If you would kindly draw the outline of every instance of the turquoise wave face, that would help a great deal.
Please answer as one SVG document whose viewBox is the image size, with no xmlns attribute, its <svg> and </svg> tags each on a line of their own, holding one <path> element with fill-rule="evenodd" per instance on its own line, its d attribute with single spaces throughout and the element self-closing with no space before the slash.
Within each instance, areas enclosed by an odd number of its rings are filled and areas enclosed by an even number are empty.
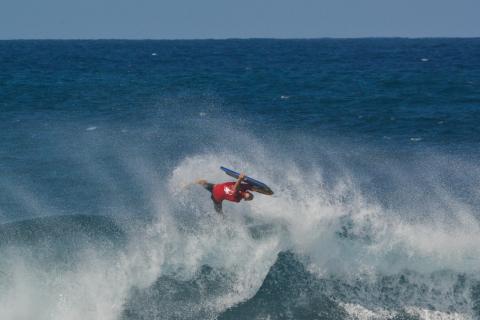
<svg viewBox="0 0 480 320">
<path fill-rule="evenodd" d="M 41 319 L 328 319 L 373 318 L 470 319 L 478 317 L 479 303 L 479 166 L 480 40 L 474 39 L 380 39 L 330 40 L 130 41 L 0 41 L 0 127 L 3 133 L 0 142 L 0 319 L 32 318 Z M 271 197 L 258 194 L 253 202 L 224 203 L 225 219 L 215 215 L 207 191 L 187 184 L 200 177 L 216 183 L 231 180 L 218 168 L 222 166 L 242 171 L 268 184 L 276 193 Z"/>
</svg>

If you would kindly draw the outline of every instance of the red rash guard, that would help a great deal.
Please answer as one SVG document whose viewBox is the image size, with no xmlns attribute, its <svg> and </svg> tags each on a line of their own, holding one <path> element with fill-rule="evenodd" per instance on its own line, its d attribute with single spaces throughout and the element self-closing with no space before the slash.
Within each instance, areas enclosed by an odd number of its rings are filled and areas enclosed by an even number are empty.
<svg viewBox="0 0 480 320">
<path fill-rule="evenodd" d="M 239 202 L 242 198 L 243 193 L 247 190 L 246 186 L 241 185 L 240 190 L 236 191 L 234 189 L 235 182 L 224 182 L 226 183 L 218 184 L 214 185 L 212 192 L 213 199 L 217 202 L 221 202 L 224 200 L 226 200 L 234 202 Z"/>
</svg>

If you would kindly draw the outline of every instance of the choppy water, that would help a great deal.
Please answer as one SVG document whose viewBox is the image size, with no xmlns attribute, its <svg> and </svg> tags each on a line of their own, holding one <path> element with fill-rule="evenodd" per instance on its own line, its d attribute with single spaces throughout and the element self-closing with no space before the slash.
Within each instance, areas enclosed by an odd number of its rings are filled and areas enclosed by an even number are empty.
<svg viewBox="0 0 480 320">
<path fill-rule="evenodd" d="M 0 319 L 457 319 L 480 318 L 480 152 L 480 39 L 386 39 L 330 40 L 130 41 L 0 41 L 0 272 Z M 244 171 L 268 183 L 276 193 L 271 197 L 259 195 L 251 203 L 224 204 L 225 219 L 214 214 L 208 194 L 201 187 L 182 187 L 198 177 L 215 182 L 229 180 L 218 168 L 220 164 Z"/>
</svg>

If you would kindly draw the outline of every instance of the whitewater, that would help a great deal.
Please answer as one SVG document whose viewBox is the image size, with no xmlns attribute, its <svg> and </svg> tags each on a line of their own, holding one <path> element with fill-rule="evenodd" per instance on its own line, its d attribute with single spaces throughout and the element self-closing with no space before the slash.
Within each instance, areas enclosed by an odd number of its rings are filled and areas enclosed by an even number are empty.
<svg viewBox="0 0 480 320">
<path fill-rule="evenodd" d="M 2 319 L 90 319 L 253 318 L 311 318 L 316 312 L 327 318 L 352 317 L 362 319 L 393 317 L 401 313 L 427 319 L 472 319 L 477 308 L 475 292 L 479 290 L 480 238 L 478 219 L 470 202 L 458 198 L 438 177 L 437 171 L 448 173 L 452 179 L 480 180 L 478 165 L 432 154 L 409 160 L 418 169 L 408 172 L 393 159 L 381 158 L 380 169 L 370 162 L 372 155 L 367 150 L 351 159 L 326 143 L 295 139 L 297 143 L 293 151 L 281 144 L 271 145 L 232 127 L 235 147 L 221 146 L 219 136 L 215 149 L 184 157 L 164 176 L 160 175 L 148 155 L 135 152 L 119 155 L 113 150 L 105 150 L 110 143 L 103 142 L 101 148 L 115 156 L 133 185 L 150 203 L 150 219 L 134 219 L 125 206 L 120 217 L 103 221 L 98 217 L 78 215 L 75 221 L 63 216 L 44 221 L 11 222 L 2 227 L 2 248 L 0 306 Z M 252 203 L 225 204 L 225 218 L 214 214 L 208 194 L 199 186 L 183 187 L 194 179 L 207 178 L 212 181 L 229 180 L 218 168 L 222 165 L 239 168 L 263 179 L 274 187 L 275 197 L 258 195 Z M 389 169 L 381 176 L 399 187 L 389 192 L 404 200 L 392 207 L 385 206 L 373 186 L 364 188 L 365 180 L 375 178 L 356 174 L 351 161 L 366 161 L 378 171 Z M 107 168 L 94 169 L 83 168 L 93 179 L 104 179 L 113 172 Z M 265 299 L 262 307 L 243 307 L 257 299 Z M 416 188 L 428 190 L 429 198 L 416 197 Z M 263 290 L 274 291 L 273 296 L 258 297 Z M 331 304 L 321 308 L 316 300 Z M 314 158 L 314 153 L 323 155 L 320 161 Z M 29 202 L 36 202 L 35 195 L 30 194 Z M 284 305 L 283 315 L 279 313 L 279 304 Z M 123 188 L 109 183 L 106 188 Z M 278 277 L 272 283 L 266 281 L 271 277 Z"/>
</svg>

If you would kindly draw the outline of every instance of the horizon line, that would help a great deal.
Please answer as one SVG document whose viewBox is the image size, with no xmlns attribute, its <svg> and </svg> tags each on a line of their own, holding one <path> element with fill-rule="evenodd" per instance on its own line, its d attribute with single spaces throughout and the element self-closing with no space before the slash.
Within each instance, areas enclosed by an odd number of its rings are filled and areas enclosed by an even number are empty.
<svg viewBox="0 0 480 320">
<path fill-rule="evenodd" d="M 0 41 L 215 41 L 238 40 L 356 40 L 379 39 L 406 39 L 410 40 L 433 39 L 480 39 L 480 35 L 478 36 L 421 36 L 417 37 L 405 36 L 378 36 L 344 37 L 304 37 L 292 38 L 284 37 L 286 38 L 278 37 L 243 37 L 205 38 L 0 38 Z"/>
</svg>

